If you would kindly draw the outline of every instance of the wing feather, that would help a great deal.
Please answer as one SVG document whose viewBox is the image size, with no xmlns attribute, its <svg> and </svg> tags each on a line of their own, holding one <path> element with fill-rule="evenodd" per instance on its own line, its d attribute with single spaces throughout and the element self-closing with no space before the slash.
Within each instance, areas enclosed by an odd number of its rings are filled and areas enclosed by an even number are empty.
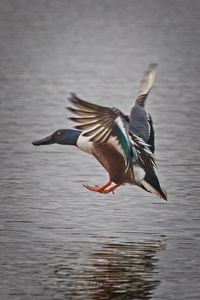
<svg viewBox="0 0 200 300">
<path fill-rule="evenodd" d="M 152 63 L 150 64 L 149 64 L 148 68 L 145 72 L 142 80 L 140 84 L 140 86 L 138 94 L 136 101 L 136 103 L 137 103 L 144 107 L 144 105 L 146 98 L 151 90 L 154 84 L 156 77 L 156 73 L 158 64 Z"/>
<path fill-rule="evenodd" d="M 113 128 L 115 124 L 115 121 L 120 114 L 120 110 L 116 108 L 112 108 L 101 106 L 96 104 L 90 103 L 79 98 L 73 93 L 68 99 L 76 107 L 74 108 L 68 107 L 68 109 L 77 116 L 70 119 L 80 124 L 76 126 L 76 128 L 82 130 L 84 136 L 90 137 L 93 142 L 105 143 L 109 139 L 113 132 Z"/>
<path fill-rule="evenodd" d="M 153 170 L 156 166 L 156 164 L 153 153 L 150 151 L 149 146 L 148 144 L 144 142 L 144 140 L 139 137 L 131 131 L 129 131 L 132 143 L 136 150 L 138 155 L 138 159 L 142 165 L 143 167 L 147 167 L 148 169 Z"/>
</svg>

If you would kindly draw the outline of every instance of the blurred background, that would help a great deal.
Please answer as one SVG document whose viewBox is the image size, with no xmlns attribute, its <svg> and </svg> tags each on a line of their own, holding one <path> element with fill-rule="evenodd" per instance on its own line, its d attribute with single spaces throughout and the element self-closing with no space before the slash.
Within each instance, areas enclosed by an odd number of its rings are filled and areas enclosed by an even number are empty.
<svg viewBox="0 0 200 300">
<path fill-rule="evenodd" d="M 199 101 L 200 92 L 199 75 L 200 31 L 199 22 L 200 2 L 196 0 L 98 0 L 43 0 L 39 1 L 13 0 L 0 1 L 0 7 L 0 156 L 1 165 L 0 180 L 0 298 L 5 300 L 50 299 L 95 299 L 99 300 L 120 299 L 198 299 L 200 292 L 199 278 L 200 274 L 199 252 L 200 240 L 200 216 L 199 187 L 200 148 L 199 135 L 200 128 Z M 159 168 L 158 172 L 161 183 L 168 191 L 169 199 L 167 203 L 133 186 L 121 186 L 114 195 L 102 195 L 83 189 L 82 184 L 101 184 L 107 182 L 107 175 L 100 165 L 90 156 L 72 147 L 54 145 L 36 148 L 31 145 L 32 141 L 46 136 L 60 128 L 70 128 L 73 124 L 66 118 L 70 115 L 64 108 L 68 105 L 67 97 L 71 91 L 84 99 L 107 106 L 115 106 L 128 113 L 137 93 L 140 81 L 147 66 L 152 62 L 159 63 L 157 81 L 147 101 L 147 108 L 153 117 L 156 134 L 156 154 Z"/>
</svg>

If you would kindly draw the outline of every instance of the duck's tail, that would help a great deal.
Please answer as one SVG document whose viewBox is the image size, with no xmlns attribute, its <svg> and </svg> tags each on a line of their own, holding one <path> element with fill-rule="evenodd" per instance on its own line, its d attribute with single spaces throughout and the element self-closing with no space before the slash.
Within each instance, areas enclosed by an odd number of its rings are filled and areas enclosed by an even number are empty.
<svg viewBox="0 0 200 300">
<path fill-rule="evenodd" d="M 158 179 L 155 173 L 153 172 L 146 172 L 145 178 L 142 181 L 143 188 L 147 191 L 156 195 L 161 198 L 162 198 L 167 201 L 167 192 L 163 189 L 161 187 Z"/>
</svg>

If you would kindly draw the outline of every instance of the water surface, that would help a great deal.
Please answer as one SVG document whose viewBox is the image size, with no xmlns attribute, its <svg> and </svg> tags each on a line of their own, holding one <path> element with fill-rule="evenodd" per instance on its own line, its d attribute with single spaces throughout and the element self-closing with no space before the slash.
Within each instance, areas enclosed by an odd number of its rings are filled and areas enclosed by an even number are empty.
<svg viewBox="0 0 200 300">
<path fill-rule="evenodd" d="M 199 109 L 200 88 L 199 83 L 199 1 L 146 1 L 93 1 L 89 0 L 28 2 L 20 0 L 0 1 L 0 35 L 1 39 L 0 54 L 1 73 L 0 78 L 0 124 L 1 128 L 0 151 L 1 168 L 0 183 L 1 211 L 0 234 L 0 299 L 12 299 L 73 299 L 168 299 L 198 299 L 200 292 L 199 248 L 200 244 L 199 189 L 200 146 L 199 141 L 200 122 Z M 35 148 L 30 141 L 47 136 L 57 128 L 70 128 L 69 113 L 63 108 L 68 105 L 66 98 L 69 93 L 74 91 L 82 98 L 109 106 L 116 106 L 128 113 L 136 93 L 144 70 L 150 62 L 159 62 L 157 83 L 148 99 L 147 107 L 153 116 L 156 133 L 156 152 L 159 168 L 158 172 L 161 183 L 167 188 L 170 200 L 166 203 L 135 187 L 127 186 L 120 187 L 114 195 L 98 195 L 83 188 L 82 184 L 101 184 L 106 182 L 107 174 L 94 159 L 72 147 L 55 145 Z"/>
</svg>

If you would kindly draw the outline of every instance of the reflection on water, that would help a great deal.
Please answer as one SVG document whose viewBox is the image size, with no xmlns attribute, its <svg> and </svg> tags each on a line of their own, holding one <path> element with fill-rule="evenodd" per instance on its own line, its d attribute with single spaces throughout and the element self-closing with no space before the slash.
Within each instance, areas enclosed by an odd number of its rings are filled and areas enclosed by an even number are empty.
<svg viewBox="0 0 200 300">
<path fill-rule="evenodd" d="M 88 253 L 87 257 L 81 264 L 78 271 L 74 273 L 69 271 L 69 267 L 64 264 L 60 264 L 54 267 L 55 276 L 59 278 L 59 282 L 66 283 L 66 286 L 69 285 L 69 276 L 73 277 L 71 284 L 73 285 L 71 293 L 73 295 L 73 299 L 84 299 L 93 300 L 124 299 L 128 300 L 139 299 L 150 299 L 153 291 L 160 282 L 155 276 L 158 271 L 156 270 L 157 260 L 156 255 L 159 250 L 164 249 L 164 243 L 160 241 L 146 241 L 144 242 L 138 242 L 127 244 L 108 243 L 103 245 L 100 250 L 93 251 Z"/>
</svg>

